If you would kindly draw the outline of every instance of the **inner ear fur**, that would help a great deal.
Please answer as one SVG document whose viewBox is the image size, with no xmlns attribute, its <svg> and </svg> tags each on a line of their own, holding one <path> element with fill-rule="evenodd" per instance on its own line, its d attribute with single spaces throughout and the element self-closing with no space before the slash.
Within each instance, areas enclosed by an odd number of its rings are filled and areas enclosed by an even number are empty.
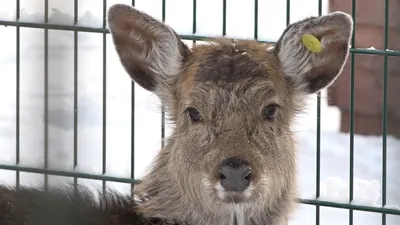
<svg viewBox="0 0 400 225">
<path fill-rule="evenodd" d="M 188 55 L 189 49 L 181 40 L 177 34 L 171 27 L 149 15 L 128 5 L 120 4 L 115 4 L 108 9 L 108 20 L 110 31 L 115 48 L 121 63 L 128 74 L 138 85 L 149 91 L 155 92 L 157 88 L 162 88 L 171 83 L 180 72 L 184 58 Z"/>
<path fill-rule="evenodd" d="M 350 46 L 350 41 L 352 34 L 353 21 L 350 15 L 342 12 L 335 12 L 319 17 L 311 17 L 292 24 L 287 27 L 279 39 L 273 51 L 280 63 L 283 72 L 290 83 L 299 91 L 303 93 L 309 94 L 317 92 L 333 83 L 335 79 L 339 76 L 348 57 Z M 311 34 L 319 40 L 322 49 L 320 53 L 315 53 L 309 50 L 302 42 L 302 36 L 305 34 Z"/>
</svg>

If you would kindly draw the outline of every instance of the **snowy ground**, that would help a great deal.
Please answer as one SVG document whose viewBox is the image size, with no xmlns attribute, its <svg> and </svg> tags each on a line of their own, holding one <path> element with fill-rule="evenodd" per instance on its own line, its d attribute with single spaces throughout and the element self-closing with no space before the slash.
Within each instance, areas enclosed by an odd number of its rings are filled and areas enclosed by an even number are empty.
<svg viewBox="0 0 400 225">
<path fill-rule="evenodd" d="M 73 165 L 73 33 L 65 31 L 49 31 L 49 168 L 72 171 Z M 79 33 L 78 63 L 79 83 L 78 171 L 101 174 L 102 156 L 102 34 Z M 43 167 L 43 156 L 44 125 L 43 127 L 44 53 L 44 33 L 42 29 L 21 28 L 21 85 L 20 164 L 24 166 Z M 107 39 L 107 175 L 130 177 L 131 95 L 129 78 L 119 63 L 108 34 Z M 322 108 L 321 159 L 321 199 L 345 203 L 348 199 L 349 163 L 349 134 L 338 134 L 338 109 L 326 106 L 326 96 L 323 92 Z M 0 111 L 0 164 L 15 164 L 15 146 L 16 140 L 15 111 L 16 107 L 15 92 L 16 57 L 15 53 L 16 39 L 14 27 L 0 27 L 1 38 L 0 45 L 1 52 L 0 57 L 1 72 L 0 79 L 0 103 L 3 107 Z M 161 146 L 159 102 L 152 94 L 136 86 L 135 93 L 135 177 L 139 178 Z M 355 202 L 359 204 L 381 206 L 382 160 L 382 138 L 355 136 Z M 301 198 L 311 198 L 315 195 L 316 153 L 316 96 L 310 98 L 310 109 L 298 119 L 296 128 L 299 145 L 299 185 Z M 259 37 L 263 40 L 276 40 L 285 27 L 285 19 L 286 1 L 259 0 Z M 253 39 L 253 1 L 237 0 L 228 2 L 227 21 L 227 36 Z M 220 36 L 222 28 L 222 1 L 210 0 L 197 1 L 197 35 Z M 392 205 L 400 205 L 400 177 L 395 174 L 400 168 L 400 141 L 388 137 L 388 163 L 387 204 Z M 192 34 L 192 1 L 176 0 L 168 0 L 166 10 L 166 21 L 181 34 Z M 94 0 L 81 0 L 79 4 L 80 25 L 101 27 L 102 5 Z M 50 22 L 59 23 L 72 23 L 73 1 L 53 0 L 49 4 L 50 9 L 56 8 L 66 14 L 61 14 L 54 10 L 50 10 Z M 42 21 L 43 0 L 21 0 L 21 19 L 25 21 Z M 295 0 L 291 6 L 291 22 L 309 15 L 317 15 L 317 0 Z M 321 211 L 321 225 L 348 224 L 348 210 L 323 207 Z M 300 205 L 290 225 L 315 224 L 315 207 L 307 205 Z M 137 7 L 161 19 L 161 0 L 136 0 Z M 354 224 L 361 225 L 381 224 L 381 214 L 354 212 Z M 1 0 L 0 20 L 12 20 L 14 16 L 15 6 Z M 43 180 L 43 175 L 26 173 L 21 173 L 21 183 L 27 185 L 39 185 Z M 0 182 L 15 183 L 15 172 L 0 170 Z M 120 191 L 129 191 L 129 185 L 109 182 L 107 186 L 116 188 Z M 388 224 L 399 224 L 400 216 L 388 216 Z M 100 181 L 80 179 L 78 183 L 100 185 Z M 50 184 L 58 183 L 61 178 L 50 176 Z M 114 1 L 108 0 L 107 5 L 119 2 L 128 3 L 130 1 Z M 323 13 L 327 13 L 325 0 Z"/>
</svg>

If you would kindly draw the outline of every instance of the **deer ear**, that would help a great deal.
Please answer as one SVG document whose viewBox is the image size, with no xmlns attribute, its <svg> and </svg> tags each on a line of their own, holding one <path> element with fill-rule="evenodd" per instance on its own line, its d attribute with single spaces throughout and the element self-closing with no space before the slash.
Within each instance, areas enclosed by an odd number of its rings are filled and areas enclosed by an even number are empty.
<svg viewBox="0 0 400 225">
<path fill-rule="evenodd" d="M 108 22 L 111 34 L 116 51 L 123 66 L 126 71 L 134 81 L 146 90 L 154 92 L 159 87 L 165 88 L 165 85 L 170 85 L 179 73 L 181 69 L 183 59 L 187 56 L 189 49 L 181 40 L 174 30 L 165 24 L 146 14 L 128 5 L 120 4 L 116 4 L 108 9 Z"/>
<path fill-rule="evenodd" d="M 341 72 L 349 54 L 349 45 L 352 32 L 353 20 L 349 15 L 341 12 L 335 12 L 323 16 L 308 18 L 290 25 L 284 31 L 273 50 L 280 63 L 281 68 L 289 82 L 293 86 L 302 93 L 309 94 L 315 93 L 331 84 L 338 77 Z M 313 46 L 310 49 L 306 47 L 311 42 Z M 317 39 L 306 40 L 314 37 Z"/>
</svg>

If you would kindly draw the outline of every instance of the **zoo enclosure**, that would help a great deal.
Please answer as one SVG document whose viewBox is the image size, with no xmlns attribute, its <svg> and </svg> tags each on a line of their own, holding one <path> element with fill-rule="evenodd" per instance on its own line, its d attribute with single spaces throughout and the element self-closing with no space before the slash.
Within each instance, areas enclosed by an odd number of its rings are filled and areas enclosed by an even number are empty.
<svg viewBox="0 0 400 225">
<path fill-rule="evenodd" d="M 74 165 L 77 166 L 77 160 L 78 146 L 76 141 L 78 100 L 76 92 L 78 72 L 77 68 L 78 60 L 77 56 L 78 32 L 86 32 L 99 33 L 103 35 L 103 116 L 105 119 L 106 111 L 106 93 L 105 89 L 106 83 L 106 35 L 110 33 L 106 26 L 106 16 L 107 7 L 106 0 L 103 0 L 103 28 L 98 28 L 86 27 L 77 25 L 78 17 L 78 0 L 74 0 L 74 21 L 75 25 L 61 25 L 48 23 L 49 9 L 49 0 L 45 0 L 45 8 L 44 23 L 23 22 L 19 21 L 20 15 L 20 0 L 16 0 L 16 21 L 0 21 L 0 25 L 16 27 L 16 47 L 17 65 L 15 78 L 17 83 L 16 92 L 16 100 L 17 104 L 16 109 L 17 116 L 16 123 L 16 165 L 8 165 L 0 164 L 0 169 L 16 171 L 17 186 L 19 186 L 19 172 L 26 172 L 44 174 L 46 184 L 48 175 L 72 177 L 75 179 L 80 178 L 99 180 L 103 181 L 103 188 L 106 181 L 112 181 L 126 183 L 135 183 L 139 181 L 134 179 L 134 165 L 135 151 L 133 141 L 135 120 L 133 115 L 135 111 L 134 106 L 134 98 L 132 98 L 132 123 L 131 174 L 131 179 L 101 175 L 53 170 L 47 169 L 48 161 L 47 135 L 48 117 L 46 112 L 48 105 L 47 101 L 48 97 L 47 87 L 48 72 L 47 68 L 49 59 L 48 50 L 48 30 L 62 30 L 74 32 L 74 76 L 75 80 L 74 87 L 75 92 L 74 99 L 74 135 L 75 139 L 74 144 Z M 44 43 L 45 53 L 44 57 L 45 77 L 45 116 L 44 120 L 45 124 L 45 146 L 44 151 L 45 161 L 45 165 L 43 169 L 19 166 L 20 151 L 19 153 L 20 145 L 19 130 L 20 124 L 20 85 L 20 28 L 39 28 L 44 30 Z M 384 160 L 382 164 L 382 188 L 383 192 L 382 201 L 384 206 L 386 203 L 386 184 L 387 170 L 386 159 L 387 148 L 386 135 L 387 121 L 386 117 L 387 113 L 387 60 L 388 56 L 400 56 L 400 51 L 377 50 L 355 49 L 355 39 L 353 35 L 351 43 L 352 48 L 350 49 L 351 73 L 350 136 L 350 147 L 349 151 L 350 157 L 350 190 L 349 203 L 347 204 L 323 201 L 316 199 L 299 199 L 300 203 L 305 204 L 314 205 L 316 209 L 316 224 L 320 223 L 320 207 L 332 207 L 348 209 L 350 225 L 353 223 L 353 210 L 357 210 L 373 212 L 382 214 L 382 224 L 386 224 L 386 214 L 400 215 L 400 210 L 381 207 L 373 207 L 350 204 L 354 196 L 354 173 L 353 171 L 354 165 L 354 58 L 355 54 L 361 54 L 380 55 L 384 57 L 384 65 L 383 72 L 384 78 L 383 109 L 383 139 L 382 152 Z M 321 99 L 319 95 L 317 98 L 317 134 L 316 138 L 317 146 L 316 151 L 317 155 L 316 160 L 316 197 L 318 198 L 320 194 L 320 145 L 321 141 L 320 137 Z M 194 35 L 196 32 L 196 0 L 193 0 L 193 35 L 180 35 L 184 40 L 199 41 L 207 37 Z M 388 0 L 385 0 L 385 32 L 384 49 L 388 49 L 388 15 L 389 5 Z M 262 12 L 262 9 L 258 8 L 258 1 L 255 0 L 254 39 L 258 40 L 258 14 Z M 226 35 L 226 8 L 227 0 L 223 0 L 223 27 L 221 33 L 222 37 Z M 286 25 L 290 20 L 290 0 L 287 0 L 286 17 Z M 165 134 L 165 125 L 164 114 L 162 111 L 162 122 L 161 137 L 164 138 Z M 106 158 L 106 148 L 103 146 L 103 174 L 105 174 Z M 355 21 L 356 1 L 352 0 L 352 16 Z M 162 18 L 165 19 L 165 14 L 166 0 L 162 0 Z M 318 0 L 318 11 L 320 16 L 322 13 L 322 5 L 321 0 Z M 103 118 L 103 138 L 106 134 L 106 122 Z M 132 82 L 132 97 L 134 96 L 134 85 Z M 132 1 L 132 5 L 135 5 L 135 1 Z"/>
</svg>

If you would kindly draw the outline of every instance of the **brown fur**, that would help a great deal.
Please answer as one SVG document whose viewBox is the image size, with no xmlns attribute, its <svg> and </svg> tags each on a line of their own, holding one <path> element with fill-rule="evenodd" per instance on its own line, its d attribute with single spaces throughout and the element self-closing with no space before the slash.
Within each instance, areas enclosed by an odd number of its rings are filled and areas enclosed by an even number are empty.
<svg viewBox="0 0 400 225">
<path fill-rule="evenodd" d="M 156 157 L 149 171 L 135 188 L 135 196 L 143 200 L 119 207 L 132 212 L 132 224 L 145 224 L 152 219 L 156 219 L 149 224 L 174 223 L 196 225 L 281 225 L 286 224 L 294 208 L 296 200 L 296 154 L 295 141 L 291 127 L 296 114 L 302 109 L 304 97 L 330 85 L 338 76 L 348 55 L 352 24 L 351 18 L 343 13 L 333 13 L 325 16 L 308 18 L 291 25 L 285 30 L 275 47 L 252 41 L 235 41 L 222 38 L 208 40 L 207 44 L 198 45 L 189 49 L 171 28 L 146 14 L 126 5 L 117 4 L 109 9 L 108 19 L 114 43 L 122 64 L 131 78 L 144 88 L 155 93 L 162 101 L 175 127 L 165 146 Z M 250 186 L 242 192 L 230 192 L 222 189 L 219 167 L 221 162 L 231 156 L 249 162 L 251 170 Z M 323 51 L 317 54 L 311 53 L 300 42 L 302 33 L 312 33 L 322 42 Z M 190 109 L 198 111 L 198 121 L 190 118 Z M 273 107 L 277 110 L 270 118 L 265 110 Z M 116 219 L 112 224 L 123 224 Z"/>
</svg>

